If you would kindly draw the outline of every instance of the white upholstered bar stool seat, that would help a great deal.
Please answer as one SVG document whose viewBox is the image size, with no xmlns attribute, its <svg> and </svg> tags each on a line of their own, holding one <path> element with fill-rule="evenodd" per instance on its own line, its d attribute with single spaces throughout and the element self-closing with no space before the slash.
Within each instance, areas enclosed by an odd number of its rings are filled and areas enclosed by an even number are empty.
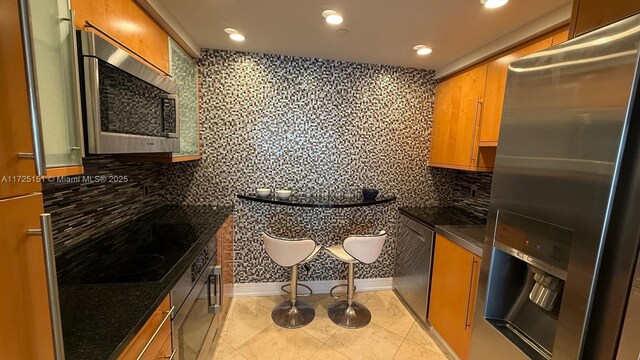
<svg viewBox="0 0 640 360">
<path fill-rule="evenodd" d="M 336 324 L 346 328 L 360 328 L 365 326 L 371 321 L 371 313 L 364 305 L 354 301 L 354 264 L 359 262 L 366 264 L 374 263 L 380 255 L 387 236 L 386 232 L 382 231 L 375 235 L 363 235 L 349 236 L 340 244 L 330 246 L 324 249 L 328 254 L 337 259 L 348 264 L 347 295 L 347 299 L 335 302 L 329 307 L 328 311 L 330 319 Z"/>
<path fill-rule="evenodd" d="M 276 306 L 272 311 L 272 320 L 278 325 L 287 328 L 300 328 L 310 323 L 315 316 L 315 311 L 312 306 L 297 299 L 298 275 L 298 265 L 305 263 L 313 259 L 323 247 L 311 239 L 307 238 L 297 239 L 289 239 L 276 237 L 262 232 L 261 236 L 264 242 L 265 249 L 270 258 L 279 265 L 285 267 L 291 268 L 290 292 L 289 290 L 290 298 Z M 306 285 L 300 284 L 310 290 Z"/>
</svg>

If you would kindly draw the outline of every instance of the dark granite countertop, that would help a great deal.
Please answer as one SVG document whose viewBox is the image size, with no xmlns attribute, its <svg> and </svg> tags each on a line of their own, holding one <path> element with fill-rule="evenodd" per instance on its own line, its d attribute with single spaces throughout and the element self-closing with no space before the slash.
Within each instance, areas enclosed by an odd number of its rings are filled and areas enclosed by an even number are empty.
<svg viewBox="0 0 640 360">
<path fill-rule="evenodd" d="M 400 213 L 408 216 L 432 228 L 438 225 L 480 225 L 485 224 L 485 220 L 478 217 L 471 213 L 461 209 L 453 207 L 400 207 L 399 209 Z"/>
<path fill-rule="evenodd" d="M 209 242 L 226 219 L 232 212 L 232 208 L 226 207 L 184 206 L 186 207 L 162 207 L 142 217 L 140 221 L 150 224 L 160 224 L 164 226 L 172 224 L 181 225 L 189 224 L 192 230 L 188 236 L 198 237 L 195 243 L 182 256 L 162 280 L 155 282 L 116 284 L 95 284 L 73 285 L 60 285 L 60 303 L 66 360 L 83 360 L 116 359 L 164 299 L 178 280 Z M 64 264 L 70 264 L 71 255 L 67 254 L 59 262 L 59 274 L 65 272 Z M 126 224 L 121 226 L 126 229 Z"/>
<path fill-rule="evenodd" d="M 482 257 L 485 240 L 485 225 L 437 225 L 435 228 L 436 233 L 440 234 L 463 248 L 473 253 L 478 256 Z"/>
<path fill-rule="evenodd" d="M 346 208 L 368 206 L 392 202 L 396 200 L 396 196 L 391 194 L 382 194 L 374 199 L 366 200 L 361 198 L 351 197 L 327 197 L 329 198 L 306 196 L 299 196 L 293 195 L 287 199 L 280 199 L 273 195 L 262 197 L 255 194 L 237 194 L 237 198 L 245 200 L 280 205 L 301 207 L 324 208 Z"/>
</svg>

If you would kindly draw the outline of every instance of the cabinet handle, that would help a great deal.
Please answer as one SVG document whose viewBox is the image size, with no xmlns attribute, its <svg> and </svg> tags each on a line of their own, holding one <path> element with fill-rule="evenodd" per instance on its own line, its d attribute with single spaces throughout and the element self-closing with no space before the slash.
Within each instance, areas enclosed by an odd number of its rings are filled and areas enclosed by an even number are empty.
<svg viewBox="0 0 640 360">
<path fill-rule="evenodd" d="M 474 274 L 477 261 L 476 262 L 475 256 L 472 260 L 471 269 L 471 275 L 469 283 L 468 294 L 468 298 L 466 311 L 465 318 L 465 325 L 464 329 L 467 330 L 470 326 L 471 328 L 471 321 L 469 320 L 470 308 L 471 300 L 473 285 L 475 277 Z"/>
<path fill-rule="evenodd" d="M 34 159 L 36 172 L 37 176 L 46 176 L 46 164 L 43 139 L 42 130 L 42 126 L 37 89 L 37 82 L 34 51 L 32 39 L 31 22 L 28 0 L 19 0 L 19 8 L 23 49 L 27 83 L 27 92 L 29 103 L 29 109 L 33 147 L 33 153 L 18 153 L 17 157 L 21 159 Z"/>
<path fill-rule="evenodd" d="M 75 11 L 71 9 L 69 18 L 64 18 L 61 20 L 69 22 L 71 39 L 72 39 L 72 55 L 75 78 L 74 86 L 75 88 L 76 105 L 75 110 L 77 135 L 79 147 L 72 147 L 71 150 L 81 150 L 81 156 L 84 156 L 84 142 L 83 133 L 81 101 L 80 73 L 79 66 L 79 56 L 77 42 L 77 34 L 75 28 Z"/>
<path fill-rule="evenodd" d="M 165 315 L 162 321 L 153 334 L 149 340 L 136 359 L 136 360 L 140 360 L 148 349 L 151 344 L 157 336 L 166 322 L 171 316 L 176 306 L 172 306 L 169 311 L 163 312 Z"/>
<path fill-rule="evenodd" d="M 478 108 L 481 107 L 482 102 L 480 98 L 476 98 L 475 110 L 474 115 L 474 122 L 472 134 L 472 142 L 470 150 L 470 163 L 472 166 L 475 159 L 474 156 L 475 141 L 477 130 L 477 126 L 479 117 L 479 113 Z"/>
<path fill-rule="evenodd" d="M 47 283 L 48 300 L 50 305 L 50 313 L 55 359 L 58 360 L 65 360 L 59 301 L 58 294 L 57 275 L 55 261 L 55 254 L 53 240 L 51 217 L 49 213 L 40 214 L 40 219 L 41 229 L 31 229 L 27 230 L 27 235 L 41 235 L 43 243 L 46 279 Z"/>
</svg>

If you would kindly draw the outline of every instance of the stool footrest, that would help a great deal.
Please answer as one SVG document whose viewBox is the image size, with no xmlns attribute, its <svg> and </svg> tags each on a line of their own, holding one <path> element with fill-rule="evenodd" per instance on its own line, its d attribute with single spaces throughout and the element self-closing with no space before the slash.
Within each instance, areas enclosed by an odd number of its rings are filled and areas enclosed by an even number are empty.
<svg viewBox="0 0 640 360">
<path fill-rule="evenodd" d="M 310 287 L 305 284 L 297 282 L 297 286 L 301 287 L 306 288 L 309 292 L 305 294 L 297 294 L 297 297 L 305 297 L 309 296 L 313 294 L 313 290 Z M 286 292 L 284 293 L 290 294 L 291 292 L 292 291 L 285 289 L 291 287 L 291 284 L 289 283 L 281 286 L 281 291 Z"/>
<path fill-rule="evenodd" d="M 348 284 L 344 283 L 346 284 L 340 284 L 333 287 L 331 289 L 329 293 L 331 297 L 332 297 L 335 299 L 341 299 L 346 297 L 347 295 L 347 293 L 345 293 L 341 295 L 334 295 L 334 290 L 336 290 L 338 288 L 343 287 L 347 288 L 348 286 Z M 353 288 L 354 294 L 356 290 L 356 286 L 354 284 Z"/>
</svg>

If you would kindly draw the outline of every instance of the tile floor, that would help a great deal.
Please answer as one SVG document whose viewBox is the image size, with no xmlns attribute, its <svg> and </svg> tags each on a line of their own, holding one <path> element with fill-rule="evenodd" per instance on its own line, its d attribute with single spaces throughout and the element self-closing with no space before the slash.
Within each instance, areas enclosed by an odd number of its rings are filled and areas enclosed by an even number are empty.
<svg viewBox="0 0 640 360">
<path fill-rule="evenodd" d="M 422 329 L 392 291 L 356 292 L 356 301 L 366 304 L 372 314 L 372 322 L 364 328 L 355 330 L 341 328 L 333 323 L 327 316 L 327 308 L 334 300 L 327 294 L 316 294 L 300 299 L 315 306 L 316 316 L 312 323 L 300 329 L 284 329 L 274 324 L 271 319 L 271 309 L 278 303 L 284 300 L 285 296 L 247 297 L 233 298 L 228 316 L 222 329 L 218 345 L 209 353 L 209 359 L 222 360 L 302 360 L 306 359 L 315 360 L 413 360 L 417 359 L 432 360 L 446 360 L 447 358 L 429 334 Z"/>
</svg>

